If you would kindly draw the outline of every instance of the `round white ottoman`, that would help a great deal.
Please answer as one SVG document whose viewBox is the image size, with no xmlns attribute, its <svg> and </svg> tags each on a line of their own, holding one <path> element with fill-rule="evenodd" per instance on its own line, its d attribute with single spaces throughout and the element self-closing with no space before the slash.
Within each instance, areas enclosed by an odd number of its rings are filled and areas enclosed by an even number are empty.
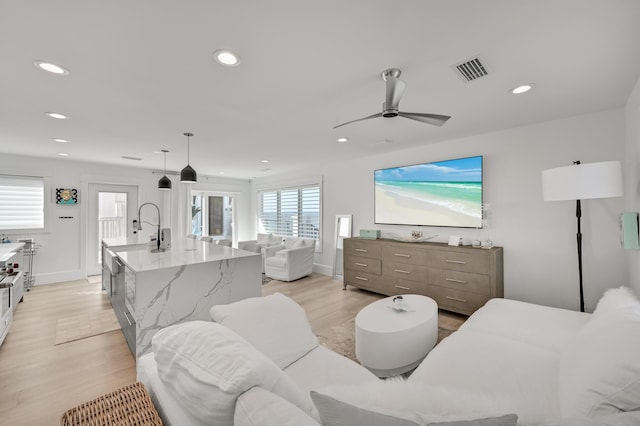
<svg viewBox="0 0 640 426">
<path fill-rule="evenodd" d="M 416 367 L 436 344 L 438 333 L 438 307 L 436 302 L 429 297 L 418 295 L 401 295 L 410 311 L 399 312 L 392 309 L 394 296 L 377 301 L 363 308 L 357 315 L 355 320 L 356 356 L 361 364 L 380 377 L 387 377 L 397 375 L 411 370 Z"/>
</svg>

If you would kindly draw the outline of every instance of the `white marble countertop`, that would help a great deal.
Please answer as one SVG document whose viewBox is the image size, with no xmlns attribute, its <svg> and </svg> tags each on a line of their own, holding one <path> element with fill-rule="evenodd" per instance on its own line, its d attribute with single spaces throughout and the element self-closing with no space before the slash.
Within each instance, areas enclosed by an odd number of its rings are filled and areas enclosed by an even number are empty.
<svg viewBox="0 0 640 426">
<path fill-rule="evenodd" d="M 137 235 L 133 236 L 110 238 L 106 238 L 102 240 L 103 244 L 107 247 L 113 247 L 133 245 L 144 244 L 149 244 L 149 239 L 143 239 Z"/>
<path fill-rule="evenodd" d="M 172 242 L 172 247 L 163 252 L 151 252 L 151 248 L 147 245 L 144 249 L 120 251 L 116 254 L 123 262 L 135 272 L 139 272 L 207 262 L 211 262 L 255 256 L 260 256 L 260 254 L 219 245 L 213 243 L 205 242 L 193 239 L 185 238 L 185 239 Z"/>
<path fill-rule="evenodd" d="M 0 246 L 0 255 L 3 255 L 8 253 L 15 252 L 23 248 L 25 243 L 19 242 L 21 243 L 1 243 Z"/>
</svg>

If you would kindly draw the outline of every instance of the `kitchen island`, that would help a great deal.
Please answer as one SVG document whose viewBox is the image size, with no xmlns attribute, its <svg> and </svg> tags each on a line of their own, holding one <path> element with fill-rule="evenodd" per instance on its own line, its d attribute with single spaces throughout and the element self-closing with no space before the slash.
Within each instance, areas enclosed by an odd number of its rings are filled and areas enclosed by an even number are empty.
<svg viewBox="0 0 640 426">
<path fill-rule="evenodd" d="M 151 350 L 151 339 L 158 330 L 172 324 L 195 320 L 210 320 L 209 310 L 214 305 L 225 304 L 251 297 L 261 296 L 261 258 L 260 254 L 191 239 L 176 240 L 167 251 L 152 253 L 148 244 L 141 243 L 134 239 L 103 239 L 103 247 L 116 256 L 111 291 L 104 285 L 110 298 L 128 344 L 136 359 Z"/>
</svg>

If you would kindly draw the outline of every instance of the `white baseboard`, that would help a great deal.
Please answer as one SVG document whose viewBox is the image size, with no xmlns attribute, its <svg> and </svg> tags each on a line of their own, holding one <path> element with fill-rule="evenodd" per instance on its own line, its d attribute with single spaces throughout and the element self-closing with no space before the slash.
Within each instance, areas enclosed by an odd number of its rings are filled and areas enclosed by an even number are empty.
<svg viewBox="0 0 640 426">
<path fill-rule="evenodd" d="M 327 276 L 332 276 L 333 272 L 333 267 L 328 265 L 324 265 L 316 264 L 314 262 L 312 271 Z"/>
<path fill-rule="evenodd" d="M 74 271 L 65 271 L 61 272 L 51 273 L 38 274 L 34 275 L 34 286 L 49 284 L 82 279 L 86 278 L 85 273 L 79 270 Z"/>
</svg>

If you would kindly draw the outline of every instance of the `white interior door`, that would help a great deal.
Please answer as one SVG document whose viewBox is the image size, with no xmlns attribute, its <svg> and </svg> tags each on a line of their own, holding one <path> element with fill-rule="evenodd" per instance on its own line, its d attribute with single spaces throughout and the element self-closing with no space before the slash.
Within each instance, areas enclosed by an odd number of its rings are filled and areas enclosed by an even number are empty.
<svg viewBox="0 0 640 426">
<path fill-rule="evenodd" d="M 100 184 L 88 184 L 88 191 L 87 246 L 87 276 L 101 274 L 101 240 L 105 238 L 111 238 L 124 237 L 133 235 L 132 220 L 137 217 L 138 199 L 138 186 Z"/>
</svg>

